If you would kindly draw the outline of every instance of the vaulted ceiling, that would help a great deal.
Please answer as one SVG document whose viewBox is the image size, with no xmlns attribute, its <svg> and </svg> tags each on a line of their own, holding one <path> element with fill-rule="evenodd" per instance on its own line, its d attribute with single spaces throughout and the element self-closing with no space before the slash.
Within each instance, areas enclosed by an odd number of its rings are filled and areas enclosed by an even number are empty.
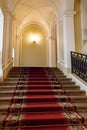
<svg viewBox="0 0 87 130">
<path fill-rule="evenodd" d="M 45 27 L 45 28 L 49 28 L 50 30 L 51 23 L 55 22 L 56 18 L 60 17 L 62 14 L 64 10 L 73 10 L 74 4 L 74 0 L 11 0 L 9 3 L 9 0 L 6 0 L 6 5 L 7 7 L 12 13 L 15 17 L 17 21 L 17 24 L 18 28 L 19 28 L 27 24 L 32 23 L 36 23 Z"/>
</svg>

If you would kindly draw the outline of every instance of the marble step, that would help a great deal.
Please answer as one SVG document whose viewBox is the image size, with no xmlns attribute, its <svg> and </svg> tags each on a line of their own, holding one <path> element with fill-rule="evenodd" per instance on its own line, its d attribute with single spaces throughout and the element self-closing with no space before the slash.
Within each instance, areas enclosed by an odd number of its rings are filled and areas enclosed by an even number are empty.
<svg viewBox="0 0 87 130">
<path fill-rule="evenodd" d="M 32 129 L 39 126 L 47 126 L 45 125 L 50 126 L 60 126 L 58 125 L 63 126 L 65 124 L 66 126 L 74 123 L 74 125 L 75 127 L 72 128 L 70 126 L 69 128 L 74 130 L 74 128 L 77 130 L 77 129 L 80 130 L 80 129 L 78 129 L 75 125 L 79 126 L 78 125 L 80 124 L 85 125 L 87 125 L 87 118 L 86 114 L 82 113 L 81 114 L 80 116 L 78 113 L 67 113 L 65 117 L 61 116 L 63 117 L 60 116 L 64 114 L 65 113 L 57 113 L 54 112 L 50 113 L 36 113 L 20 114 L 20 112 L 17 116 L 17 114 L 13 115 L 8 115 L 6 127 L 8 124 L 8 126 L 9 127 L 5 128 L 9 130 L 10 128 L 15 129 L 15 128 L 17 129 L 20 124 L 20 128 L 22 125 L 22 129 L 25 126 L 30 129 L 32 128 Z M 5 120 L 7 115 L 3 114 L 2 116 L 1 114 L 0 122 L 0 126 L 4 125 L 3 124 L 4 119 Z M 86 128 L 82 128 L 82 126 L 81 129 L 82 130 L 86 130 Z M 84 116 L 84 121 L 82 117 Z M 45 118 L 44 116 L 45 114 Z M 38 120 L 40 121 L 37 121 Z"/>
<path fill-rule="evenodd" d="M 71 84 L 67 85 L 69 84 L 64 84 L 66 85 L 62 85 L 61 88 L 64 90 L 80 90 L 80 86 Z M 58 87 L 58 85 L 54 85 L 54 88 L 57 89 Z"/>
<path fill-rule="evenodd" d="M 15 86 L 15 84 L 10 85 L 12 84 L 8 85 L 9 84 L 5 85 L 4 84 L 0 85 L 0 91 L 5 90 L 9 90 L 7 91 L 15 89 L 16 84 Z"/>
<path fill-rule="evenodd" d="M 56 85 L 49 85 L 52 87 L 57 90 L 61 89 L 64 90 L 80 90 L 80 86 L 76 85 L 62 85 L 64 86 Z M 16 86 L 15 84 L 8 84 L 10 85 L 6 84 L 2 84 L 0 87 L 0 91 L 3 90 L 3 91 L 6 90 L 6 91 L 9 90 L 14 90 Z M 24 89 L 28 86 L 26 85 L 18 85 L 19 88 L 22 88 Z M 38 84 L 38 86 L 39 86 L 39 85 Z"/>
<path fill-rule="evenodd" d="M 79 95 L 78 96 L 82 95 L 80 96 L 85 96 L 86 95 L 85 91 L 81 90 L 75 91 L 77 90 L 71 90 L 73 91 L 69 90 L 66 90 L 64 91 L 61 89 L 57 90 L 56 90 L 53 92 L 57 95 L 61 95 L 72 96 L 74 95 L 75 96 Z M 15 93 L 16 96 L 17 94 L 20 95 L 30 95 L 35 94 L 35 95 L 39 94 L 43 94 L 44 95 L 45 93 L 45 95 L 49 94 L 50 95 L 53 93 L 48 91 L 50 90 L 46 90 L 45 91 L 44 93 L 42 92 L 45 90 L 40 89 L 36 90 L 37 89 L 33 90 L 35 89 L 27 91 L 23 90 L 17 90 Z M 14 93 L 15 89 L 11 90 L 4 90 L 0 91 L 0 97 L 6 97 L 4 96 L 8 97 L 12 96 Z M 47 93 L 45 92 L 47 91 Z"/>
<path fill-rule="evenodd" d="M 71 84 L 73 85 L 77 84 L 73 81 L 69 81 L 65 80 L 64 81 L 63 80 L 59 81 L 61 85 L 69 84 L 67 85 Z"/>
<path fill-rule="evenodd" d="M 3 81 L 11 81 L 15 80 L 13 81 L 22 80 L 25 78 L 27 81 L 29 78 L 29 76 L 25 76 L 21 77 L 20 78 L 18 77 L 12 77 L 14 78 L 10 77 L 8 77 Z M 64 76 L 57 77 L 59 78 L 57 80 L 55 77 L 49 76 L 48 77 L 48 80 L 54 80 L 54 81 L 58 80 L 62 81 L 60 80 L 68 81 L 72 81 L 72 79 L 71 78 L 67 78 Z M 34 80 L 32 79 L 40 79 L 47 78 L 47 77 L 33 77 L 30 79 Z"/>
<path fill-rule="evenodd" d="M 87 103 L 87 96 L 80 96 L 76 95 L 78 96 L 69 96 L 71 104 L 72 103 Z"/>
<path fill-rule="evenodd" d="M 63 108 L 64 109 L 61 109 L 61 106 L 60 108 L 61 110 L 58 110 L 59 111 L 65 111 L 66 113 L 67 110 L 72 111 L 70 110 L 74 111 L 78 111 L 80 113 L 85 113 L 87 117 L 87 103 L 72 103 L 74 104 L 66 103 L 65 102 L 61 104 Z M 23 107 L 27 105 L 23 103 L 23 106 L 21 103 L 17 104 L 13 103 L 15 104 L 11 104 L 11 107 L 10 104 L 1 104 L 0 107 L 0 115 L 3 113 L 7 113 L 9 108 L 10 108 L 10 110 L 12 109 L 15 110 L 19 111 L 20 107 L 21 108 L 25 108 Z M 30 105 L 31 110 L 34 105 L 35 108 L 35 104 L 37 106 L 38 104 L 38 109 L 40 107 L 37 102 L 37 105 L 36 103 L 32 103 L 34 104 L 31 103 L 29 104 L 28 103 L 28 108 L 26 109 L 29 109 L 29 106 Z M 24 111 L 21 109 L 21 113 L 25 112 L 26 114 L 26 111 Z M 51 106 L 51 104 L 54 104 L 52 103 L 50 103 L 50 108 Z M 43 105 L 42 107 L 44 107 Z M 11 112 L 13 111 L 11 111 L 9 111 Z M 45 110 L 46 112 L 46 109 Z M 57 111 L 57 108 L 56 110 Z"/>
<path fill-rule="evenodd" d="M 8 81 L 0 83 L 0 86 L 3 86 L 8 85 L 6 86 L 16 85 L 18 81 Z"/>
<path fill-rule="evenodd" d="M 87 112 L 87 103 L 75 103 L 73 104 L 77 107 L 77 111 L 80 112 Z"/>
<path fill-rule="evenodd" d="M 64 96 L 60 97 L 62 96 L 56 96 L 58 101 L 65 102 L 70 101 L 72 103 L 82 103 L 80 102 L 85 103 L 87 103 L 87 96 L 66 96 L 68 97 Z M 0 104 L 8 104 L 12 101 L 12 97 L 0 97 Z M 19 96 L 21 97 L 16 96 L 15 98 L 15 102 L 18 103 L 22 102 L 24 99 L 23 100 L 23 95 Z M 27 103 L 28 103 L 28 99 L 24 101 L 26 102 Z M 29 98 L 29 97 L 28 96 L 28 98 Z M 39 100 L 38 101 L 39 103 Z"/>
</svg>

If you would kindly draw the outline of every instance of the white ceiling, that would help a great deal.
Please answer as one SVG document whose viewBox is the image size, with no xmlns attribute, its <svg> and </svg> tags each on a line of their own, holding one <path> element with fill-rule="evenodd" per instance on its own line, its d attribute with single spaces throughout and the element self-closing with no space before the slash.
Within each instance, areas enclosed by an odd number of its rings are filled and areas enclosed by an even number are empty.
<svg viewBox="0 0 87 130">
<path fill-rule="evenodd" d="M 6 0 L 6 4 L 7 8 L 11 11 L 13 15 L 15 15 L 18 27 L 18 28 L 30 23 L 37 23 L 41 25 L 46 27 L 46 28 L 50 29 L 51 23 L 55 22 L 55 19 L 61 15 L 64 10 L 73 10 L 74 4 L 74 0 L 10 0 L 10 3 L 9 0 Z"/>
</svg>

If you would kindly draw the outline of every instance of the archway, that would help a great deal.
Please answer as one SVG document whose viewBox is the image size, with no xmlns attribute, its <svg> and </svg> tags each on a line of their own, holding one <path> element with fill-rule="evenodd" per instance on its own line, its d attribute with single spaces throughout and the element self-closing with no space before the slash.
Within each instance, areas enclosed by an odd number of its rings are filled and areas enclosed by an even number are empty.
<svg viewBox="0 0 87 130">
<path fill-rule="evenodd" d="M 4 20 L 4 16 L 1 9 L 0 10 L 0 78 L 3 74 L 2 67 L 2 55 L 3 43 L 3 26 Z"/>
<path fill-rule="evenodd" d="M 22 37 L 22 57 L 21 55 L 22 59 L 22 66 L 46 66 L 46 51 L 45 53 L 46 49 L 46 42 L 44 34 L 37 26 L 33 25 L 29 27 L 23 32 Z"/>
<path fill-rule="evenodd" d="M 44 29 L 38 25 L 34 24 L 31 24 L 29 25 L 22 30 L 21 37 L 21 41 L 20 52 L 19 57 L 20 61 L 18 62 L 20 62 L 20 66 L 40 66 L 44 67 L 49 65 L 47 65 L 48 63 L 48 58 L 47 58 L 48 56 L 46 40 L 47 35 L 45 31 L 46 30 L 42 30 Z"/>
</svg>

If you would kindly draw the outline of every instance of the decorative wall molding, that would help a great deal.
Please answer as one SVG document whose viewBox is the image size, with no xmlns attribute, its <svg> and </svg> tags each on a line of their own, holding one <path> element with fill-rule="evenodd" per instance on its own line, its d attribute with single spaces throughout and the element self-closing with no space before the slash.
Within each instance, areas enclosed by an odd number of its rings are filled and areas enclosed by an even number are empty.
<svg viewBox="0 0 87 130">
<path fill-rule="evenodd" d="M 39 26 L 42 31 L 44 31 L 44 32 L 48 37 L 50 34 L 50 33 L 49 29 L 44 26 L 43 25 L 36 22 L 30 22 L 29 24 L 29 22 L 25 24 L 24 25 L 19 27 L 17 33 L 17 35 L 21 35 L 21 34 L 28 26 L 35 25 Z"/>
<path fill-rule="evenodd" d="M 11 11 L 10 10 L 10 9 L 5 6 L 4 9 L 4 13 L 8 13 L 6 14 L 8 15 L 12 18 L 10 19 L 14 19 L 15 18 Z"/>
<path fill-rule="evenodd" d="M 76 13 L 76 11 L 74 11 L 66 10 L 63 15 L 65 17 L 71 17 L 75 15 Z"/>
<path fill-rule="evenodd" d="M 64 12 L 61 16 L 58 17 L 58 21 L 60 22 L 63 21 L 64 16 L 65 17 L 71 17 L 75 15 L 76 13 L 76 11 L 67 10 L 65 11 Z"/>
</svg>

